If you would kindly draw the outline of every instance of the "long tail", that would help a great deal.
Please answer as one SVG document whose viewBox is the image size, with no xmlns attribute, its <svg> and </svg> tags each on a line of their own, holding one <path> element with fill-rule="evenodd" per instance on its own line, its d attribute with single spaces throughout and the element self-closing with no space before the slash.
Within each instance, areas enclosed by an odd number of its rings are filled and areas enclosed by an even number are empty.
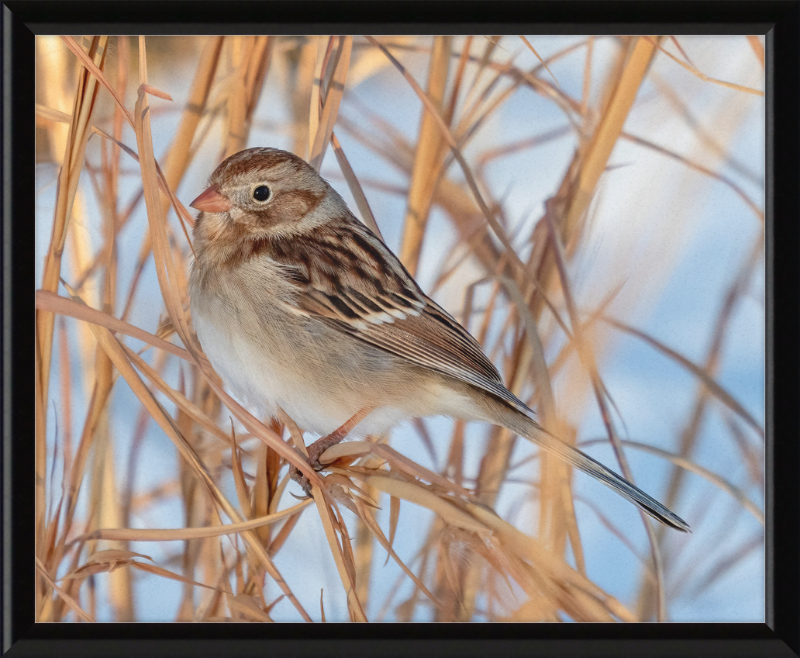
<svg viewBox="0 0 800 658">
<path fill-rule="evenodd" d="M 498 420 L 508 429 L 526 438 L 543 449 L 555 454 L 570 464 L 593 477 L 634 503 L 649 515 L 668 526 L 684 532 L 690 532 L 690 527 L 686 522 L 653 498 L 634 485 L 579 450 L 567 444 L 545 430 L 535 421 L 519 411 L 499 402 L 493 410 L 501 416 Z"/>
</svg>

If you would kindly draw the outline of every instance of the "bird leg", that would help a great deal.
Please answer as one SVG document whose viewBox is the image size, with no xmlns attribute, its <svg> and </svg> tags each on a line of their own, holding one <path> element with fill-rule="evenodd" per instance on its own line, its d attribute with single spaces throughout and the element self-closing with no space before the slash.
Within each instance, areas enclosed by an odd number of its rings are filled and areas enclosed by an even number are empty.
<svg viewBox="0 0 800 658">
<path fill-rule="evenodd" d="M 326 436 L 322 437 L 308 447 L 308 463 L 317 471 L 322 470 L 323 466 L 318 461 L 322 453 L 329 448 L 341 442 L 353 429 L 362 420 L 373 410 L 369 407 L 365 407 L 360 410 L 341 426 Z"/>
<path fill-rule="evenodd" d="M 361 409 L 342 425 L 331 433 L 319 439 L 308 447 L 308 462 L 316 472 L 321 470 L 325 467 L 319 463 L 319 457 L 329 448 L 339 443 L 348 436 L 355 426 L 367 416 L 374 409 L 371 407 L 366 407 Z M 307 496 L 310 497 L 311 486 L 307 478 L 297 469 L 294 467 L 290 477 L 300 484 Z"/>
</svg>

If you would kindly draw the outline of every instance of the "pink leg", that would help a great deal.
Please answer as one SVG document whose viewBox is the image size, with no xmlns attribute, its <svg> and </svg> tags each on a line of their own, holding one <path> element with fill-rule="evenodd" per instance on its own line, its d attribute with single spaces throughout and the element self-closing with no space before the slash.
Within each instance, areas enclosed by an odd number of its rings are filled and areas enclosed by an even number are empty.
<svg viewBox="0 0 800 658">
<path fill-rule="evenodd" d="M 371 407 L 365 407 L 360 410 L 341 426 L 329 434 L 319 439 L 308 447 L 308 463 L 317 471 L 322 470 L 323 466 L 319 462 L 319 456 L 329 448 L 341 442 L 351 432 L 353 428 L 367 416 L 374 409 Z M 310 496 L 310 484 L 307 478 L 300 473 L 297 469 L 293 469 L 291 478 L 299 483 L 305 492 L 307 496 Z"/>
<path fill-rule="evenodd" d="M 320 438 L 308 447 L 308 462 L 316 470 L 322 470 L 322 466 L 318 460 L 320 455 L 328 449 L 344 440 L 357 424 L 363 420 L 373 409 L 368 407 L 360 410 L 341 426 L 328 435 Z"/>
</svg>

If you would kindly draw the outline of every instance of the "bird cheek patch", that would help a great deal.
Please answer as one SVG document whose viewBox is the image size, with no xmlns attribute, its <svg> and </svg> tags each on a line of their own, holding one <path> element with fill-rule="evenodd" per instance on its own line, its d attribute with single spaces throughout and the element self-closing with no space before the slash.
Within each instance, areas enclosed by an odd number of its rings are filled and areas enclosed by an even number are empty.
<svg viewBox="0 0 800 658">
<path fill-rule="evenodd" d="M 263 216 L 262 225 L 272 227 L 284 224 L 298 223 L 309 213 L 313 211 L 322 201 L 324 194 L 318 194 L 308 190 L 292 190 L 278 193 L 273 201 L 259 215 Z"/>
</svg>

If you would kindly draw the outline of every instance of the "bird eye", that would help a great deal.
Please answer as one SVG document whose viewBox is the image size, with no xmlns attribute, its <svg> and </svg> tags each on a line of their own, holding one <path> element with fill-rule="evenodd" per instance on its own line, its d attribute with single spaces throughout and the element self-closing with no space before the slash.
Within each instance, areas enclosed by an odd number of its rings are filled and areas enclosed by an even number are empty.
<svg viewBox="0 0 800 658">
<path fill-rule="evenodd" d="M 269 188 L 265 185 L 258 185 L 252 192 L 252 197 L 257 201 L 262 203 L 266 201 L 270 198 L 271 192 Z"/>
</svg>

